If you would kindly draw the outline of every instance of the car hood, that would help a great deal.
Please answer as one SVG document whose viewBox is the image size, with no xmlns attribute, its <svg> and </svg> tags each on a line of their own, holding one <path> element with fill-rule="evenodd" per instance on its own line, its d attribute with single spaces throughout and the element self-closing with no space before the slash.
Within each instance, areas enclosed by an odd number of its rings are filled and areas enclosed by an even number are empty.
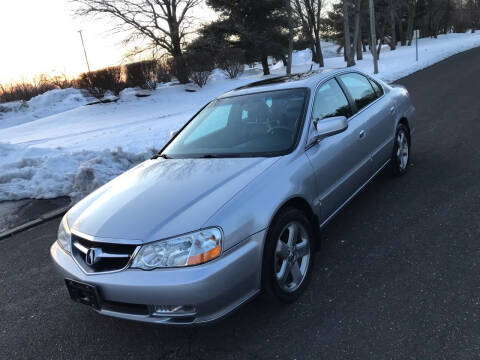
<svg viewBox="0 0 480 360">
<path fill-rule="evenodd" d="M 140 240 L 146 242 L 162 239 L 200 229 L 207 220 L 238 192 L 275 162 L 279 158 L 230 158 L 208 159 L 161 159 L 148 160 L 118 177 L 89 195 L 70 210 L 67 219 L 72 230 L 100 238 Z"/>
</svg>

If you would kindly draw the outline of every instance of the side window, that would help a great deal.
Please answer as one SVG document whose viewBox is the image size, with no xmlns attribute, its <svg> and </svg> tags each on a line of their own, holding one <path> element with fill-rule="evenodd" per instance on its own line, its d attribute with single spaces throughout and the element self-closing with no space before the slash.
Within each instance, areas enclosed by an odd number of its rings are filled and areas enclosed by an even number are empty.
<svg viewBox="0 0 480 360">
<path fill-rule="evenodd" d="M 349 73 L 340 76 L 340 78 L 355 102 L 358 110 L 359 110 L 366 106 L 375 100 L 377 96 L 372 86 L 367 78 L 357 73 Z"/>
<path fill-rule="evenodd" d="M 314 101 L 313 114 L 313 119 L 317 118 L 321 120 L 325 118 L 339 116 L 344 116 L 348 118 L 351 114 L 350 106 L 341 88 L 335 79 L 331 79 L 321 86 L 317 93 Z"/>
<path fill-rule="evenodd" d="M 383 95 L 383 90 L 379 84 L 376 81 L 369 79 L 370 84 L 371 84 L 374 89 L 375 93 L 376 93 L 377 97 L 379 97 Z"/>
</svg>

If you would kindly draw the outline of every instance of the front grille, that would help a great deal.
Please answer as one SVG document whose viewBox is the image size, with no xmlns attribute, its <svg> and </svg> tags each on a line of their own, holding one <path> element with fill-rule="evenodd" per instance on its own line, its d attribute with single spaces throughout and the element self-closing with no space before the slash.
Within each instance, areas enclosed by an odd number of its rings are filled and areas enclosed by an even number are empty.
<svg viewBox="0 0 480 360">
<path fill-rule="evenodd" d="M 130 261 L 138 245 L 110 243 L 91 241 L 83 238 L 74 234 L 71 235 L 72 247 L 72 254 L 80 266 L 88 273 L 104 272 L 120 270 L 126 267 Z M 92 252 L 96 253 L 95 262 L 92 264 L 87 263 L 87 257 L 91 248 L 90 256 Z"/>
</svg>

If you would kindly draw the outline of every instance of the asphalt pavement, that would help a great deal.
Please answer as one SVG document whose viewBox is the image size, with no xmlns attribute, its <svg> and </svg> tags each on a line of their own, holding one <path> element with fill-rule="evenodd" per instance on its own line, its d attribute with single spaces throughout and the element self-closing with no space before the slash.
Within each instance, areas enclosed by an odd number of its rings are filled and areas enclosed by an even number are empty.
<svg viewBox="0 0 480 360">
<path fill-rule="evenodd" d="M 416 131 L 413 141 L 413 161 L 407 175 L 399 179 L 392 179 L 385 172 L 372 182 L 323 232 L 323 249 L 317 254 L 315 267 L 309 289 L 294 305 L 282 306 L 268 303 L 260 296 L 223 321 L 209 326 L 194 328 L 159 327 L 104 317 L 70 300 L 63 282 L 55 272 L 49 256 L 49 246 L 55 239 L 59 218 L 0 241 L 0 359 L 7 359 L 230 359 L 474 359 L 480 356 L 480 47 L 453 57 L 398 81 L 410 90 L 417 112 Z"/>
</svg>

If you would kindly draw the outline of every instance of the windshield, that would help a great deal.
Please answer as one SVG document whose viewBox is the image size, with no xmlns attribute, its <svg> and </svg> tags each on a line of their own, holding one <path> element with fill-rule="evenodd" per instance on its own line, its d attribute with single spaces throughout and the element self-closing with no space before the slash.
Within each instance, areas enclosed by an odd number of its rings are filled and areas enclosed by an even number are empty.
<svg viewBox="0 0 480 360">
<path fill-rule="evenodd" d="M 189 123 L 166 148 L 161 154 L 166 157 L 176 158 L 197 157 L 226 157 L 259 156 L 276 156 L 291 151 L 295 145 L 297 136 L 302 122 L 303 110 L 305 106 L 307 89 L 301 88 L 251 94 L 214 100 L 192 119 Z"/>
</svg>

